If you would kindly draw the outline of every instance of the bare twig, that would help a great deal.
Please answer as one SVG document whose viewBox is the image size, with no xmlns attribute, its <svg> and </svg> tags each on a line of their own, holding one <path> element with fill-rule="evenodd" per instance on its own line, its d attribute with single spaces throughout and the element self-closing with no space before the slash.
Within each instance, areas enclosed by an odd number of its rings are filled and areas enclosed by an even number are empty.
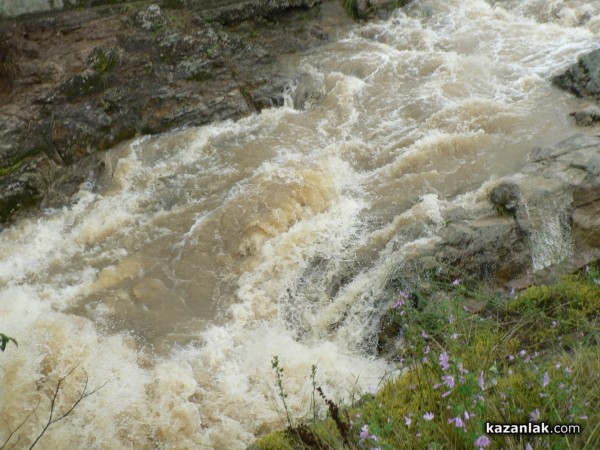
<svg viewBox="0 0 600 450">
<path fill-rule="evenodd" d="M 63 377 L 59 380 L 50 400 L 50 409 L 49 416 L 42 430 L 38 435 L 29 448 L 31 450 L 39 441 L 46 432 L 50 426 L 64 419 L 72 413 L 72 412 L 82 400 L 97 392 L 100 389 L 106 385 L 106 382 L 103 384 L 88 392 L 88 385 L 89 379 L 87 372 L 83 371 L 85 375 L 85 380 L 83 388 L 75 401 L 68 410 L 57 417 L 55 417 L 57 399 L 63 382 L 69 377 L 78 366 L 75 366 Z M 31 414 L 35 413 L 37 406 Z"/>
<path fill-rule="evenodd" d="M 17 431 L 23 427 L 23 426 L 36 411 L 39 406 L 40 402 L 38 399 L 38 402 L 34 409 L 29 413 L 13 431 L 11 431 L 8 437 L 0 447 L 0 450 L 4 450 L 6 446 Z M 10 450 L 14 448 L 20 440 L 20 435 L 12 446 L 7 448 L 6 450 Z"/>
</svg>

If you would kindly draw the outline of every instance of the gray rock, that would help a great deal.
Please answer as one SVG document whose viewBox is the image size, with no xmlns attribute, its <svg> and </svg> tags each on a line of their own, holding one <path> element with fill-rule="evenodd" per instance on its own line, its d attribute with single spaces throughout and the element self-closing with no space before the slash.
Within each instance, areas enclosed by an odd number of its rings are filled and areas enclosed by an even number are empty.
<svg viewBox="0 0 600 450">
<path fill-rule="evenodd" d="M 570 115 L 574 117 L 575 121 L 578 126 L 586 127 L 590 127 L 600 122 L 600 107 L 596 106 L 589 106 L 585 108 L 578 111 L 572 112 Z"/>
<path fill-rule="evenodd" d="M 362 19 L 367 19 L 375 17 L 386 18 L 393 9 L 407 5 L 412 0 L 345 0 L 344 4 L 347 11 L 355 17 Z"/>
<path fill-rule="evenodd" d="M 580 58 L 577 63 L 568 68 L 564 74 L 558 76 L 553 79 L 554 84 L 563 89 L 571 92 L 580 97 L 588 97 L 596 101 L 600 100 L 600 48 Z"/>
<path fill-rule="evenodd" d="M 516 211 L 520 201 L 522 201 L 522 195 L 518 186 L 514 183 L 501 183 L 492 189 L 490 196 L 491 202 L 501 209 L 509 211 Z"/>
<path fill-rule="evenodd" d="M 158 5 L 151 5 L 136 14 L 135 18 L 136 24 L 144 30 L 148 31 L 155 30 L 159 28 L 165 24 L 166 20 L 163 15 L 161 9 Z"/>
</svg>

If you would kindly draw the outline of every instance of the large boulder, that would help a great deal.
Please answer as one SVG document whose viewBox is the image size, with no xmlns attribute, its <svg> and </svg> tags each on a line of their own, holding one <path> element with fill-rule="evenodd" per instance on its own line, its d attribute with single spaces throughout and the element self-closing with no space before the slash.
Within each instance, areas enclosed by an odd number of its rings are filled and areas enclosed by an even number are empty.
<svg viewBox="0 0 600 450">
<path fill-rule="evenodd" d="M 590 127 L 600 122 L 600 48 L 579 58 L 577 62 L 571 66 L 562 74 L 557 76 L 552 79 L 553 83 L 558 87 L 572 93 L 581 98 L 587 99 L 590 103 L 582 107 L 578 110 L 571 113 L 574 118 L 577 125 L 585 127 Z"/>
<path fill-rule="evenodd" d="M 577 62 L 568 68 L 565 73 L 557 76 L 553 80 L 554 84 L 563 89 L 573 93 L 579 97 L 585 97 L 590 98 L 596 101 L 600 101 L 600 48 L 579 58 Z"/>
</svg>

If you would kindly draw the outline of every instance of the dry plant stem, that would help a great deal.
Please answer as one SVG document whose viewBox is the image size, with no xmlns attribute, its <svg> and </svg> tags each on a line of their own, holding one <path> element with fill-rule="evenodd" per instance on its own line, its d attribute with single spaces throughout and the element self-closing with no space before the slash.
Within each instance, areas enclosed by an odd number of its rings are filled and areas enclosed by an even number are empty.
<svg viewBox="0 0 600 450">
<path fill-rule="evenodd" d="M 16 446 L 20 440 L 20 436 L 18 437 L 16 441 L 11 447 L 5 448 L 7 447 L 6 446 L 11 439 L 13 435 L 23 427 L 23 426 L 36 411 L 39 406 L 39 399 L 38 402 L 36 406 L 25 418 L 13 431 L 11 431 L 8 437 L 4 442 L 0 448 L 0 450 L 4 450 L 6 448 L 6 450 L 11 450 L 16 447 Z"/>
<path fill-rule="evenodd" d="M 57 399 L 62 386 L 65 381 L 75 370 L 79 366 L 74 366 L 64 377 L 60 378 L 56 386 L 50 399 L 50 409 L 49 416 L 43 428 L 29 448 L 29 450 L 33 449 L 44 435 L 50 426 L 68 417 L 79 404 L 84 399 L 94 394 L 107 384 L 105 383 L 88 392 L 88 386 L 89 378 L 84 369 L 85 380 L 83 388 L 74 402 L 65 412 L 57 416 Z M 6 447 L 9 442 L 16 432 L 20 430 L 33 414 L 37 415 L 39 404 L 39 400 L 37 405 L 13 431 L 9 435 L 0 448 L 0 450 L 10 450 L 16 447 L 20 439 L 20 435 L 17 439 L 16 442 L 9 447 Z"/>
<path fill-rule="evenodd" d="M 87 393 L 89 378 L 84 369 L 85 379 L 84 386 L 77 399 L 67 411 L 57 418 L 53 419 L 54 411 L 55 413 L 56 402 L 61 385 L 73 372 L 78 366 L 75 366 L 69 373 L 59 380 L 53 394 L 51 401 L 50 412 L 48 420 L 42 431 L 37 437 L 29 448 L 29 450 L 33 449 L 33 448 L 52 424 L 56 423 L 70 415 L 70 414 L 81 401 L 87 397 L 93 394 L 106 385 L 106 382 L 100 386 Z"/>
</svg>

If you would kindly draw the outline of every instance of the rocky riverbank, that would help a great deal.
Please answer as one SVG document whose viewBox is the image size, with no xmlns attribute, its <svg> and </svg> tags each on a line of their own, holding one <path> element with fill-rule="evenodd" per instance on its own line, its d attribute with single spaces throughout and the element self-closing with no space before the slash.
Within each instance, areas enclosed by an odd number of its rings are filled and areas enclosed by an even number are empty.
<svg viewBox="0 0 600 450">
<path fill-rule="evenodd" d="M 352 21 L 337 1 L 318 4 L 312 0 L 253 2 L 231 5 L 227 2 L 216 2 L 210 10 L 191 3 L 184 7 L 177 2 L 150 3 L 137 2 L 32 16 L 2 22 L 0 26 L 0 222 L 6 222 L 30 206 L 54 207 L 64 205 L 83 182 L 93 184 L 102 169 L 102 152 L 137 135 L 161 133 L 176 128 L 202 125 L 217 120 L 236 119 L 268 107 L 282 105 L 285 86 L 292 76 L 286 69 L 286 57 L 325 43 L 338 28 Z"/>
<path fill-rule="evenodd" d="M 166 0 L 161 2 L 129 1 L 74 1 L 9 3 L 0 12 L 0 16 L 30 15 L 0 21 L 0 224 L 33 207 L 59 207 L 65 204 L 82 183 L 93 184 L 102 170 L 101 152 L 135 136 L 161 133 L 172 129 L 201 125 L 220 120 L 237 119 L 265 108 L 282 105 L 284 89 L 294 76 L 285 69 L 288 56 L 323 44 L 352 20 L 349 13 L 365 18 L 402 4 L 389 1 L 342 3 L 330 0 L 286 0 L 233 2 L 229 1 Z M 32 12 L 60 10 L 36 15 Z"/>
</svg>

